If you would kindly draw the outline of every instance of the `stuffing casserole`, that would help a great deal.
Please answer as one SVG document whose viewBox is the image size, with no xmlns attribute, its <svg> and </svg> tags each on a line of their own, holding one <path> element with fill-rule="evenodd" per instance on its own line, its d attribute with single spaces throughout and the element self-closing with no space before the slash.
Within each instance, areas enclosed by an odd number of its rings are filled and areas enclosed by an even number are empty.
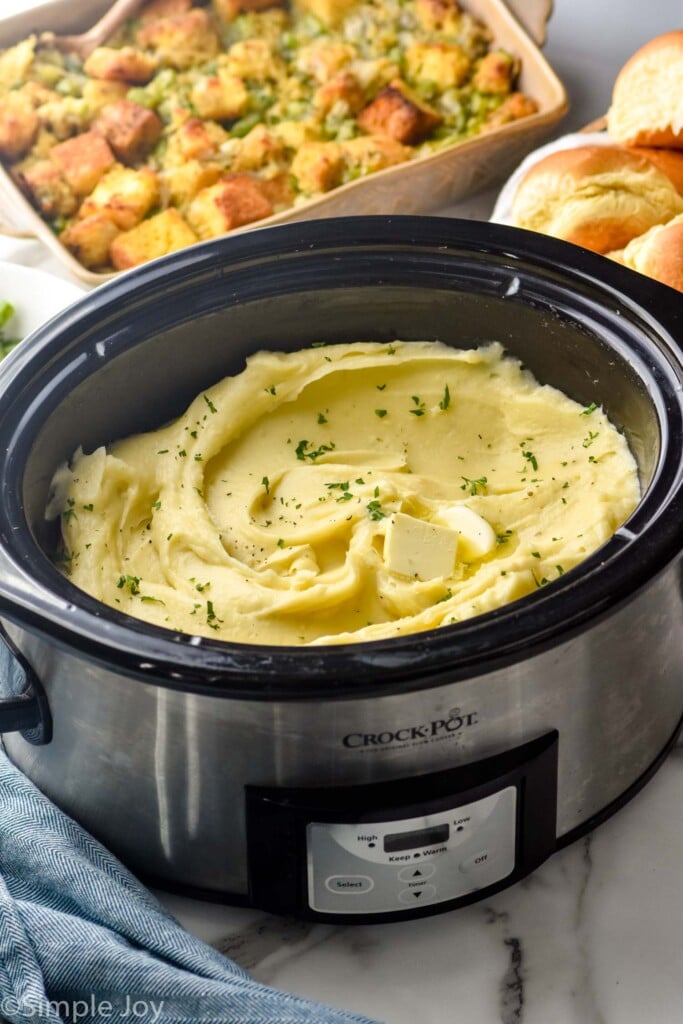
<svg viewBox="0 0 683 1024">
<path fill-rule="evenodd" d="M 489 29 L 450 0 L 301 0 L 292 10 L 273 5 L 274 0 L 212 0 L 211 7 L 192 5 L 190 0 L 150 0 L 126 28 L 83 61 L 31 36 L 0 54 L 0 155 L 10 174 L 60 240 L 84 267 L 94 271 L 121 270 L 297 206 L 360 177 L 434 152 L 537 111 L 536 102 L 516 89 L 520 63 L 516 55 L 492 47 Z"/>
</svg>

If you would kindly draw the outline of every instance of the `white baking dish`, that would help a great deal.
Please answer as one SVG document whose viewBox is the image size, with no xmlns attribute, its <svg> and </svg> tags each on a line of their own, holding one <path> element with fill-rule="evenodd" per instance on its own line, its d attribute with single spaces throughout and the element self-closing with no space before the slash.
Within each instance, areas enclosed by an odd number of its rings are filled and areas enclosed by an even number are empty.
<svg viewBox="0 0 683 1024">
<path fill-rule="evenodd" d="M 242 231 L 287 222 L 344 215 L 379 214 L 413 214 L 444 207 L 501 179 L 511 170 L 528 151 L 532 150 L 566 111 L 568 106 L 565 89 L 536 45 L 502 0 L 468 0 L 462 5 L 488 25 L 496 43 L 521 58 L 520 88 L 538 102 L 538 112 L 442 151 L 358 179 L 303 204 L 238 229 Z M 29 11 L 0 21 L 0 49 L 36 31 L 73 32 L 88 28 L 108 6 L 107 0 L 53 0 Z M 39 238 L 74 276 L 89 284 L 98 284 L 116 274 L 92 272 L 81 265 L 55 236 L 0 164 L 0 220 L 9 221 L 14 229 Z M 531 15 L 537 36 L 542 28 L 542 16 L 548 12 L 547 0 L 526 1 L 524 15 Z"/>
</svg>

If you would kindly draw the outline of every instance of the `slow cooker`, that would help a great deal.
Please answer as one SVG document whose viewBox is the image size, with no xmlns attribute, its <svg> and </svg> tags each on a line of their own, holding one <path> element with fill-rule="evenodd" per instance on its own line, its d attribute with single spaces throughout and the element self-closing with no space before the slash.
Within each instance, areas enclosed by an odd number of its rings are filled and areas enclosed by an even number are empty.
<svg viewBox="0 0 683 1024">
<path fill-rule="evenodd" d="M 36 332 L 1 367 L 0 611 L 4 628 L 0 725 L 8 755 L 44 792 L 151 883 L 207 897 L 316 920 L 377 922 L 431 914 L 481 899 L 523 877 L 556 850 L 599 824 L 641 788 L 674 744 L 683 716 L 681 553 L 683 510 L 681 483 L 683 299 L 677 293 L 574 246 L 514 229 L 444 218 L 348 218 L 269 229 L 199 245 L 126 274 L 96 290 Z M 76 589 L 52 562 L 56 539 L 44 513 L 52 474 L 73 452 L 158 426 L 177 415 L 201 389 L 242 368 L 246 355 L 264 347 L 291 350 L 313 343 L 396 338 L 471 347 L 497 339 L 538 377 L 585 405 L 599 403 L 627 437 L 639 467 L 643 498 L 628 523 L 579 567 L 528 597 L 466 622 L 402 638 L 332 647 L 266 647 L 225 643 L 153 627 L 105 606 Z"/>
</svg>

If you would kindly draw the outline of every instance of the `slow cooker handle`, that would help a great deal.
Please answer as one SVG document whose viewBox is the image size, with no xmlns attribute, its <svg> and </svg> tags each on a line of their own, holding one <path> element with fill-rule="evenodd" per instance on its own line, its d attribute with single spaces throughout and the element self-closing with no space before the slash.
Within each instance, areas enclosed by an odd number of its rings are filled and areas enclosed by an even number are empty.
<svg viewBox="0 0 683 1024">
<path fill-rule="evenodd" d="M 52 737 L 52 720 L 45 692 L 32 667 L 14 644 L 0 623 L 0 734 L 20 731 L 25 740 L 34 745 L 41 745 L 49 743 Z"/>
</svg>

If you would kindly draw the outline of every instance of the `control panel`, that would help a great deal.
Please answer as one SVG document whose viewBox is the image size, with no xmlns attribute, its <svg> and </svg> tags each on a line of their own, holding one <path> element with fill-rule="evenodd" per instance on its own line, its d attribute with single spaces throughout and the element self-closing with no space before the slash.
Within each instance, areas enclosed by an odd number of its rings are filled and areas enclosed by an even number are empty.
<svg viewBox="0 0 683 1024">
<path fill-rule="evenodd" d="M 387 822 L 340 824 L 313 822 L 307 826 L 308 903 L 315 911 L 348 914 L 385 912 L 447 901 L 486 887 L 510 875 L 515 866 L 517 788 L 511 785 L 499 792 L 472 803 L 456 806 L 435 814 Z"/>
<path fill-rule="evenodd" d="M 415 917 L 464 904 L 518 881 L 546 859 L 556 848 L 557 776 L 558 733 L 553 731 L 514 749 L 445 771 L 367 784 L 320 787 L 246 787 L 247 841 L 250 904 L 272 912 L 291 914 L 308 919 L 346 922 L 381 921 Z"/>
</svg>

